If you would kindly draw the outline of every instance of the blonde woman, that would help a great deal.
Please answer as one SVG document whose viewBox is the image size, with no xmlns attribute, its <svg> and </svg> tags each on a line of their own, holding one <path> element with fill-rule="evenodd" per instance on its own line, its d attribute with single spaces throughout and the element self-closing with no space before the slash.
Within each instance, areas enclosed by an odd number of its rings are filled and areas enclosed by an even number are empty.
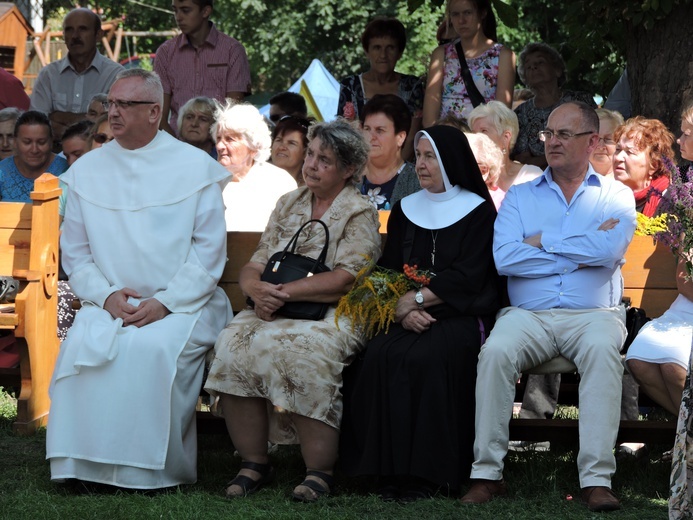
<svg viewBox="0 0 693 520">
<path fill-rule="evenodd" d="M 496 144 L 487 136 L 483 134 L 468 134 L 467 138 L 475 157 L 483 178 L 496 208 L 498 210 L 507 192 L 499 187 L 498 182 L 503 166 L 503 154 Z"/>
<path fill-rule="evenodd" d="M 601 175 L 613 178 L 613 158 L 616 151 L 616 142 L 614 139 L 614 133 L 619 126 L 624 124 L 624 117 L 618 112 L 599 107 L 596 111 L 599 118 L 599 143 L 592 153 L 590 158 L 590 162 L 595 171 Z"/>
<path fill-rule="evenodd" d="M 503 162 L 497 186 L 506 193 L 513 184 L 520 184 L 534 179 L 542 174 L 541 168 L 530 164 L 524 164 L 510 158 L 510 154 L 514 147 L 519 130 L 518 120 L 516 114 L 504 104 L 498 101 L 492 101 L 488 103 L 477 107 L 471 112 L 468 120 L 471 130 L 475 133 L 486 134 L 500 149 L 503 156 Z"/>
</svg>

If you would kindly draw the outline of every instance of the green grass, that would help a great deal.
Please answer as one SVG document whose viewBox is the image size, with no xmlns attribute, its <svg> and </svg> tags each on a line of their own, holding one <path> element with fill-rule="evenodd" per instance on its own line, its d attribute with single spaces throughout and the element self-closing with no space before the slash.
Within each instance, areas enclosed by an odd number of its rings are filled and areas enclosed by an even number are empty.
<svg viewBox="0 0 693 520">
<path fill-rule="evenodd" d="M 11 397 L 0 391 L 0 518 L 4 520 L 75 519 L 214 519 L 392 519 L 467 519 L 480 520 L 579 519 L 602 518 L 590 512 L 578 501 L 579 489 L 575 459 L 577 446 L 552 446 L 551 452 L 510 454 L 507 460 L 505 474 L 511 497 L 480 506 L 463 507 L 454 499 L 442 497 L 407 505 L 383 502 L 363 493 L 364 481 L 338 477 L 338 489 L 335 495 L 317 504 L 297 504 L 289 499 L 291 489 L 301 481 L 304 468 L 296 447 L 283 447 L 272 457 L 279 474 L 275 484 L 246 499 L 226 500 L 221 495 L 224 484 L 234 476 L 239 466 L 228 437 L 221 435 L 200 435 L 199 441 L 198 483 L 168 493 L 150 494 L 120 491 L 104 494 L 79 494 L 63 486 L 50 482 L 49 466 L 45 458 L 45 431 L 30 437 L 19 437 L 10 430 L 14 409 Z M 608 514 L 613 519 L 654 520 L 667 518 L 667 498 L 670 464 L 652 461 L 644 464 L 629 461 L 620 465 L 614 479 L 614 489 L 622 501 L 623 510 Z M 653 460 L 668 446 L 654 446 L 652 450 Z"/>
</svg>

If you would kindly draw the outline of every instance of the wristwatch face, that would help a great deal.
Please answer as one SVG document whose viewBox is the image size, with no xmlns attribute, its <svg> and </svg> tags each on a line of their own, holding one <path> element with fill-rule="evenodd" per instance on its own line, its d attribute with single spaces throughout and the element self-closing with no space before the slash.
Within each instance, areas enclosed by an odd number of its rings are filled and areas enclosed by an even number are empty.
<svg viewBox="0 0 693 520">
<path fill-rule="evenodd" d="M 424 302 L 424 298 L 421 292 L 419 290 L 415 295 L 415 302 L 420 306 L 422 306 Z"/>
</svg>

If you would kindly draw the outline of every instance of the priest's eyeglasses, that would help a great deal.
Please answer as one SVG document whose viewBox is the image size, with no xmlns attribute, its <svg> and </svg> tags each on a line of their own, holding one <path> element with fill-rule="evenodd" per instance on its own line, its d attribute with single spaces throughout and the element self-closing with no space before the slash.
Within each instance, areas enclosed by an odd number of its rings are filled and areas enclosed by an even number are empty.
<svg viewBox="0 0 693 520">
<path fill-rule="evenodd" d="M 135 101 L 113 100 L 110 100 L 102 102 L 103 107 L 107 112 L 111 107 L 115 107 L 117 109 L 128 109 L 135 105 L 143 105 L 156 104 L 156 101 Z"/>
</svg>

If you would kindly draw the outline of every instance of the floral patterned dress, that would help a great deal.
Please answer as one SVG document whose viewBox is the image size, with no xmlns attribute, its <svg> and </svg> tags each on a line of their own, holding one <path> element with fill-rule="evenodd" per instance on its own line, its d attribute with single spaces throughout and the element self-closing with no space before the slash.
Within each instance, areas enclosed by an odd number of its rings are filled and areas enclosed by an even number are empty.
<svg viewBox="0 0 693 520">
<path fill-rule="evenodd" d="M 345 77 L 340 83 L 340 90 L 337 115 L 350 120 L 359 120 L 359 114 L 368 100 L 365 96 L 361 75 L 360 74 Z M 421 117 L 423 107 L 424 91 L 424 85 L 420 78 L 412 75 L 400 74 L 400 78 L 399 82 L 397 95 L 404 100 L 408 107 L 412 117 Z"/>
<path fill-rule="evenodd" d="M 444 69 L 443 88 L 441 102 L 441 109 L 439 117 L 443 118 L 450 114 L 465 121 L 474 107 L 468 94 L 461 73 L 460 63 L 455 46 L 456 40 L 445 45 L 444 60 Z M 503 45 L 496 43 L 480 56 L 466 60 L 474 82 L 483 98 L 487 102 L 495 99 L 500 55 Z"/>
<path fill-rule="evenodd" d="M 205 387 L 210 394 L 222 393 L 244 397 L 258 397 L 266 399 L 275 407 L 270 419 L 270 441 L 281 444 L 296 443 L 295 433 L 288 413 L 277 413 L 281 410 L 315 419 L 339 430 L 342 413 L 342 370 L 363 346 L 363 337 L 352 330 L 350 322 L 345 318 L 339 319 L 339 327 L 335 323 L 335 306 L 331 306 L 323 320 L 312 321 L 278 317 L 272 322 L 262 321 L 250 308 L 238 313 L 222 332 L 215 345 L 214 358 Z M 379 257 L 381 246 L 377 210 L 350 184 L 344 188 L 321 219 L 329 228 L 330 236 L 326 264 L 332 269 L 343 269 L 355 276 L 371 259 Z M 312 194 L 306 186 L 280 197 L 251 261 L 265 265 L 272 254 L 283 249 L 301 225 L 311 219 Z M 296 252 L 316 259 L 324 245 L 324 231 L 307 227 L 298 241 Z"/>
<path fill-rule="evenodd" d="M 692 504 L 693 486 L 693 382 L 691 378 L 691 370 L 693 366 L 693 350 L 692 352 L 689 369 L 684 388 L 678 421 L 676 439 L 673 451 L 673 459 L 671 477 L 671 495 L 669 499 L 669 520 L 678 520 L 689 519 L 693 514 Z"/>
<path fill-rule="evenodd" d="M 412 163 L 405 162 L 393 178 L 383 184 L 373 184 L 365 176 L 359 186 L 360 192 L 367 197 L 370 203 L 378 210 L 391 210 L 395 203 L 404 197 L 421 189 L 415 169 Z"/>
</svg>

